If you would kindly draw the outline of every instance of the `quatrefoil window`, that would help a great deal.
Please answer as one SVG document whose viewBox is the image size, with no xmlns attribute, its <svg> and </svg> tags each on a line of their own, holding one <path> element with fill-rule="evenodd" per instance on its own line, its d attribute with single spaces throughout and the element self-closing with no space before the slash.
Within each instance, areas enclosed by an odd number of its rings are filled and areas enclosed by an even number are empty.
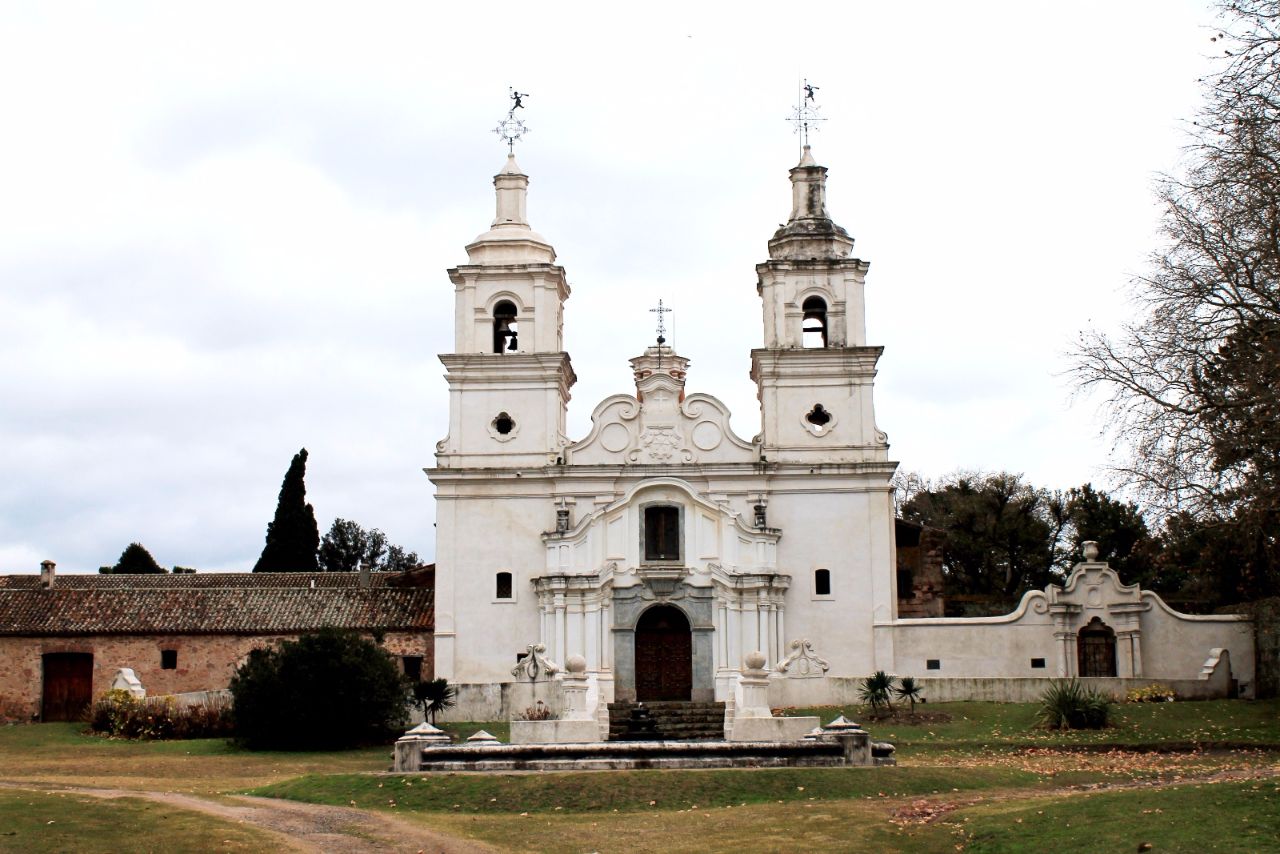
<svg viewBox="0 0 1280 854">
<path fill-rule="evenodd" d="M 519 429 L 519 425 L 509 413 L 501 411 L 487 425 L 488 431 L 492 438 L 501 442 L 506 442 L 514 439 Z"/>
<path fill-rule="evenodd" d="M 826 435 L 834 426 L 836 417 L 819 402 L 801 418 L 806 429 L 812 434 L 819 437 Z"/>
</svg>

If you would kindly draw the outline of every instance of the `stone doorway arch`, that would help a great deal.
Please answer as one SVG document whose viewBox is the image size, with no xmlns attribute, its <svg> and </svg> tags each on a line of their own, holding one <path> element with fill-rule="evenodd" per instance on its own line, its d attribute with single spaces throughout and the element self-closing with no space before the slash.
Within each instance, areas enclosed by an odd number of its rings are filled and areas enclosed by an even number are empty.
<svg viewBox="0 0 1280 854">
<path fill-rule="evenodd" d="M 1117 677 L 1116 637 L 1115 631 L 1098 617 L 1094 616 L 1079 632 L 1077 641 L 1078 655 L 1078 674 L 1082 677 Z"/>
<path fill-rule="evenodd" d="M 691 700 L 693 684 L 693 639 L 690 621 L 679 608 L 665 604 L 652 607 L 643 612 L 636 624 L 635 635 L 635 679 L 636 699 L 642 701 Z"/>
</svg>

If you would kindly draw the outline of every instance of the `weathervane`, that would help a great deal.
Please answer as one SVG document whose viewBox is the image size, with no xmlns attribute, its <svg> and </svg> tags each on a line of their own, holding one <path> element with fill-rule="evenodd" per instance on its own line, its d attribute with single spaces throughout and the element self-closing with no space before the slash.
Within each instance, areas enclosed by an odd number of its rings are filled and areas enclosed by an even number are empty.
<svg viewBox="0 0 1280 854">
<path fill-rule="evenodd" d="M 809 142 L 809 132 L 811 128 L 815 131 L 819 129 L 818 124 L 827 120 L 819 115 L 820 109 L 816 103 L 816 93 L 820 87 L 811 84 L 806 77 L 798 86 L 798 98 L 797 103 L 787 120 L 795 126 L 795 133 L 801 134 L 802 140 L 802 146 L 807 146 Z"/>
<path fill-rule="evenodd" d="M 660 347 L 666 343 L 665 332 L 665 319 L 664 315 L 673 311 L 671 308 L 664 307 L 662 299 L 660 299 L 657 307 L 648 310 L 652 313 L 657 314 L 658 321 L 657 324 L 657 342 Z"/>
<path fill-rule="evenodd" d="M 515 110 L 524 108 L 523 99 L 529 97 L 529 93 L 522 93 L 509 86 L 509 95 L 512 105 L 505 119 L 499 123 L 494 132 L 508 144 L 510 154 L 514 152 L 514 142 L 521 139 L 530 129 L 525 126 L 523 120 L 515 118 Z"/>
</svg>

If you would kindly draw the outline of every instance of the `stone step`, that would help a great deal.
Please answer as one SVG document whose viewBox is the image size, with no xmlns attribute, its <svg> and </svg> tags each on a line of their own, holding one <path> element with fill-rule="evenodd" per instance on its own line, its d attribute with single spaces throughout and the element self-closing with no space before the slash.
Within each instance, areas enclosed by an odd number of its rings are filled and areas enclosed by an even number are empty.
<svg viewBox="0 0 1280 854">
<path fill-rule="evenodd" d="M 724 714 L 724 704 L 714 702 L 662 701 L 652 701 L 643 703 L 654 721 L 656 730 L 664 740 L 718 740 L 723 738 Z M 631 712 L 637 704 L 628 702 L 609 703 L 610 722 L 609 735 L 610 740 L 621 740 L 627 731 Z"/>
</svg>

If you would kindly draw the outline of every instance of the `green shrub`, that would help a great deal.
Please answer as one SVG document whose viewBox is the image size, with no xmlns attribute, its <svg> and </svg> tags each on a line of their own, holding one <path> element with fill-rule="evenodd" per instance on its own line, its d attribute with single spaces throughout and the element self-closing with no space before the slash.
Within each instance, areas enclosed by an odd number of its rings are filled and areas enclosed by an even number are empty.
<svg viewBox="0 0 1280 854">
<path fill-rule="evenodd" d="M 1108 726 L 1111 701 L 1109 696 L 1095 689 L 1087 689 L 1076 679 L 1054 682 L 1041 696 L 1040 720 L 1048 727 L 1055 729 L 1100 729 Z"/>
<path fill-rule="evenodd" d="M 92 731 L 113 737 L 142 740 L 205 738 L 227 736 L 232 733 L 230 701 L 215 699 L 180 707 L 172 696 L 160 696 L 140 699 L 121 689 L 114 689 L 106 692 L 95 701 L 88 712 L 88 723 Z"/>
<path fill-rule="evenodd" d="M 1149 702 L 1170 702 L 1176 699 L 1176 694 L 1174 690 L 1162 684 L 1156 683 L 1140 688 L 1132 689 L 1126 693 L 1125 701 L 1130 703 Z"/>
<path fill-rule="evenodd" d="M 249 748 L 297 750 L 342 748 L 385 742 L 404 730 L 407 720 L 407 687 L 395 660 L 376 644 L 352 632 L 328 629 L 280 643 L 279 647 L 254 649 L 229 684 L 234 700 L 235 737 Z"/>
</svg>

